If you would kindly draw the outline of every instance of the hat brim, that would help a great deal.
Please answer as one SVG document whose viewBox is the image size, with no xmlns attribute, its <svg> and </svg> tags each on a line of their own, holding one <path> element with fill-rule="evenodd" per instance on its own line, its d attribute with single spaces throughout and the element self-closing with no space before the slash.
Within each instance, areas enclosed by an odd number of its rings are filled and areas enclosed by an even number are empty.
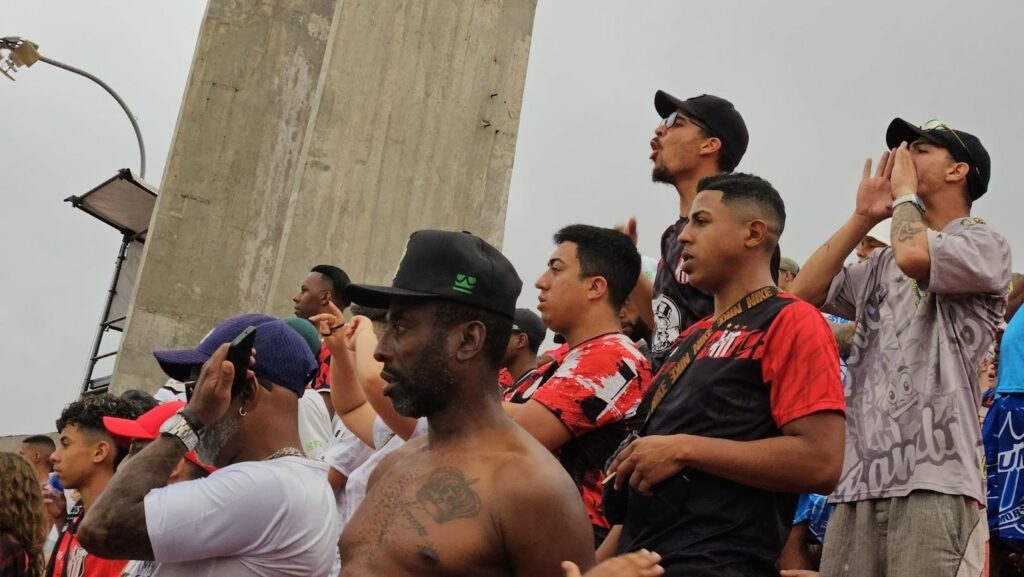
<svg viewBox="0 0 1024 577">
<path fill-rule="evenodd" d="M 184 382 L 190 380 L 192 368 L 197 365 L 202 365 L 209 359 L 209 355 L 193 349 L 188 349 L 184 350 L 174 350 L 154 351 L 153 355 L 157 360 L 161 368 L 167 376 L 178 381 Z"/>
<path fill-rule="evenodd" d="M 214 473 L 217 469 L 216 467 L 204 464 L 197 456 L 194 450 L 186 453 L 185 458 L 190 462 L 203 469 L 208 473 Z"/>
<path fill-rule="evenodd" d="M 388 309 L 392 298 L 397 297 L 426 298 L 440 298 L 435 294 L 392 287 L 350 284 L 344 289 L 345 298 L 358 305 L 381 309 Z"/>
<path fill-rule="evenodd" d="M 151 440 L 159 436 L 159 433 L 155 434 L 147 430 L 135 420 L 108 416 L 102 418 L 104 427 L 113 439 L 119 446 L 127 448 L 133 439 Z"/>
<path fill-rule="evenodd" d="M 900 118 L 895 118 L 890 124 L 886 133 L 886 144 L 890 149 L 899 147 L 902 142 L 912 143 L 919 138 L 923 138 L 942 147 L 947 147 L 948 143 L 944 141 L 934 132 L 930 133 Z"/>
<path fill-rule="evenodd" d="M 682 110 L 688 115 L 699 121 L 704 120 L 698 112 L 692 109 L 686 101 L 675 97 L 659 89 L 655 95 L 654 103 L 657 112 L 661 118 L 666 118 L 672 113 L 678 110 Z"/>
</svg>

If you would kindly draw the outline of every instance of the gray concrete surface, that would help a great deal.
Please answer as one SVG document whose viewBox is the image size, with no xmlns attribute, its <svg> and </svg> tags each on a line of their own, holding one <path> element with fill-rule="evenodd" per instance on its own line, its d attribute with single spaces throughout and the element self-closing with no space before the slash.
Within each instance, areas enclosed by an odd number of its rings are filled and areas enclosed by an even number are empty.
<svg viewBox="0 0 1024 577">
<path fill-rule="evenodd" d="M 356 282 L 388 283 L 410 232 L 426 227 L 471 231 L 501 245 L 536 0 L 455 0 L 437 3 L 414 0 L 281 0 L 261 4 L 211 0 L 202 28 L 120 352 L 114 371 L 113 393 L 132 388 L 155 390 L 164 380 L 151 354 L 153 349 L 192 346 L 219 320 L 243 312 L 260 311 L 276 315 L 291 314 L 290 297 L 310 267 L 323 262 L 342 266 Z"/>
</svg>

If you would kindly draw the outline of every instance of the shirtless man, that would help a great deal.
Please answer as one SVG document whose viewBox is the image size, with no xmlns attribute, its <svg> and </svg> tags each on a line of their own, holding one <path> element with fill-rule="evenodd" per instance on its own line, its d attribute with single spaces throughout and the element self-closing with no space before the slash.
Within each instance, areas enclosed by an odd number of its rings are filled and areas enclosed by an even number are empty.
<svg viewBox="0 0 1024 577">
<path fill-rule="evenodd" d="M 510 262 L 487 242 L 467 233 L 420 231 L 411 236 L 391 287 L 351 285 L 345 294 L 355 303 L 388 309 L 387 326 L 374 354 L 383 364 L 384 391 L 401 415 L 428 418 L 429 434 L 410 441 L 383 460 L 370 478 L 366 498 L 343 532 L 340 543 L 343 576 L 564 576 L 560 562 L 571 561 L 585 571 L 595 565 L 591 529 L 576 487 L 554 456 L 503 413 L 496 376 L 511 333 L 513 313 L 522 284 Z M 320 332 L 330 339 L 346 339 L 338 318 L 320 322 Z"/>
</svg>

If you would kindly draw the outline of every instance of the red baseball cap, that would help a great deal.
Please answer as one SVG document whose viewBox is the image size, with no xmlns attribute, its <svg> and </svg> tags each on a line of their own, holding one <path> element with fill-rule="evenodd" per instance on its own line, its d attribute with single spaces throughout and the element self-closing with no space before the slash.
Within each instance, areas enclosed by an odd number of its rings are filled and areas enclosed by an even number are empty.
<svg viewBox="0 0 1024 577">
<path fill-rule="evenodd" d="M 185 401 L 172 401 L 160 405 L 148 411 L 136 419 L 127 419 L 107 416 L 103 417 L 104 427 L 118 445 L 128 448 L 132 441 L 137 439 L 150 441 L 156 439 L 160 434 L 160 428 L 166 420 L 186 406 Z M 184 457 L 208 472 L 212 472 L 217 469 L 201 463 L 192 450 Z"/>
<path fill-rule="evenodd" d="M 189 451 L 185 456 L 186 459 L 204 470 L 209 473 L 216 472 L 217 468 L 203 463 L 199 460 L 195 452 L 196 451 Z"/>
<path fill-rule="evenodd" d="M 172 401 L 160 405 L 148 411 L 135 419 L 129 419 L 107 416 L 103 417 L 103 424 L 107 431 L 119 446 L 128 447 L 132 440 L 138 439 L 143 440 L 155 440 L 160 434 L 159 429 L 164 422 L 180 410 L 185 407 L 186 403 L 182 401 Z"/>
</svg>

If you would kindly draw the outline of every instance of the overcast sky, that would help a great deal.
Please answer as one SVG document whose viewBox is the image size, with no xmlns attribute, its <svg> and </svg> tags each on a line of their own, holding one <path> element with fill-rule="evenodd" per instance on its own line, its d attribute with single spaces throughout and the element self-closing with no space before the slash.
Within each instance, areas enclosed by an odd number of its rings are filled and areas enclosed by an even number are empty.
<svg viewBox="0 0 1024 577">
<path fill-rule="evenodd" d="M 1009 167 L 1023 155 L 1020 62 L 1024 46 L 1017 29 L 1024 16 L 1024 3 L 1015 0 L 967 3 L 950 0 L 824 2 L 817 0 L 762 2 L 723 0 L 716 2 L 596 0 L 539 0 L 510 195 L 504 248 L 526 282 L 521 305 L 534 306 L 537 291 L 531 288 L 552 249 L 551 233 L 571 221 L 610 225 L 638 216 L 641 251 L 656 257 L 660 232 L 677 217 L 675 190 L 650 182 L 649 140 L 658 121 L 652 95 L 661 88 L 681 98 L 709 92 L 732 100 L 744 117 L 751 134 L 749 150 L 738 169 L 766 177 L 782 192 L 789 216 L 782 252 L 802 262 L 850 213 L 863 159 L 883 151 L 885 126 L 896 115 L 919 124 L 934 117 L 979 136 L 994 160 L 990 191 L 973 210 L 1007 236 L 1016 254 L 1024 254 L 1024 228 L 1016 225 L 1024 207 Z M 0 257 L 4 282 L 0 283 L 0 386 L 0 435 L 51 431 L 62 406 L 77 395 L 120 240 L 116 231 L 61 202 L 67 196 L 84 193 L 124 167 L 138 168 L 138 153 L 130 125 L 115 102 L 96 85 L 64 71 L 40 64 L 18 72 L 16 83 L 0 77 L 3 147 L 0 157 Z M 199 0 L 0 2 L 0 36 L 18 35 L 37 42 L 43 54 L 90 71 L 108 82 L 128 103 L 140 122 L 148 150 L 147 180 L 159 186 L 205 5 Z"/>
</svg>

